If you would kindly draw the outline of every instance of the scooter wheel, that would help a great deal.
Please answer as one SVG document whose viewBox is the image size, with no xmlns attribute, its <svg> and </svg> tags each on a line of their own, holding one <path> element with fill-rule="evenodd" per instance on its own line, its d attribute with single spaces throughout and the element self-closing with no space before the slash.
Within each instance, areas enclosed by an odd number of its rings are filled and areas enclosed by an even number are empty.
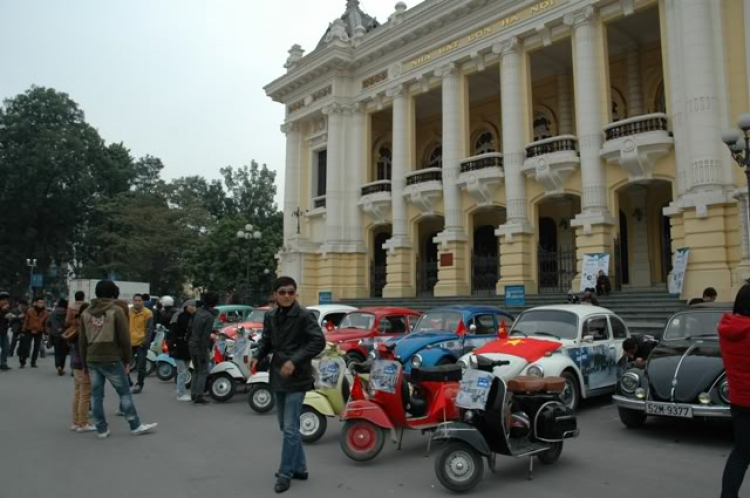
<svg viewBox="0 0 750 498">
<path fill-rule="evenodd" d="M 327 418 L 315 409 L 309 406 L 303 406 L 300 417 L 300 432 L 303 443 L 310 444 L 316 442 L 325 434 L 327 427 Z"/>
<path fill-rule="evenodd" d="M 438 480 L 448 489 L 454 492 L 466 492 L 474 488 L 482 480 L 484 469 L 484 462 L 481 455 L 470 445 L 461 441 L 454 441 L 449 443 L 435 461 L 435 469 Z"/>
<path fill-rule="evenodd" d="M 367 461 L 376 457 L 382 450 L 385 440 L 384 430 L 368 421 L 362 420 L 347 420 L 343 426 L 340 437 L 340 444 L 343 451 L 346 455 L 353 460 L 361 462 Z"/>
<path fill-rule="evenodd" d="M 248 399 L 248 403 L 251 409 L 257 413 L 263 414 L 269 412 L 274 408 L 275 400 L 272 392 L 267 384 L 254 384 L 249 391 Z"/>
<path fill-rule="evenodd" d="M 150 376 L 156 369 L 155 362 L 151 360 L 146 360 L 146 376 Z"/>
<path fill-rule="evenodd" d="M 164 360 L 157 363 L 156 371 L 156 375 L 160 381 L 169 381 L 173 379 L 176 375 L 176 368 Z"/>
<path fill-rule="evenodd" d="M 537 455 L 539 461 L 546 465 L 550 465 L 556 462 L 559 458 L 562 452 L 563 448 L 563 442 L 557 442 L 553 443 L 549 449 Z"/>
<path fill-rule="evenodd" d="M 236 387 L 236 382 L 230 375 L 222 373 L 214 376 L 210 381 L 209 391 L 212 398 L 218 402 L 227 402 L 233 397 Z"/>
</svg>

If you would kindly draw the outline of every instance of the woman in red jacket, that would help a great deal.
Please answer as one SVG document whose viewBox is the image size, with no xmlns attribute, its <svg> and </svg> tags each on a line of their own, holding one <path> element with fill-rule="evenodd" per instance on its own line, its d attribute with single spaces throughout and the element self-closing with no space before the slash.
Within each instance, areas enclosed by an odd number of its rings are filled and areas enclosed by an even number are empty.
<svg viewBox="0 0 750 498">
<path fill-rule="evenodd" d="M 719 324 L 720 347 L 728 381 L 731 400 L 731 412 L 734 428 L 735 445 L 727 460 L 723 476 L 721 498 L 738 498 L 740 488 L 750 462 L 750 284 L 742 287 L 738 293 L 734 305 L 733 313 L 725 315 Z"/>
</svg>

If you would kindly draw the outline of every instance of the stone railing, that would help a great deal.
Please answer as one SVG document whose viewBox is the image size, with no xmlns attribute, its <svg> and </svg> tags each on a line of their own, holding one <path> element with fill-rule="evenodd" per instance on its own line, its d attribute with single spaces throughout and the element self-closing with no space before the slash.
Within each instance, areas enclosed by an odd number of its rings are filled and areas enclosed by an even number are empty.
<svg viewBox="0 0 750 498">
<path fill-rule="evenodd" d="M 411 185 L 415 185 L 428 182 L 435 181 L 442 182 L 442 168 L 428 168 L 412 172 L 407 174 L 406 181 L 407 186 Z"/>
<path fill-rule="evenodd" d="M 500 153 L 487 153 L 484 154 L 468 158 L 462 161 L 460 165 L 460 172 L 463 173 L 495 167 L 503 168 L 503 155 Z"/>
<path fill-rule="evenodd" d="M 364 196 L 384 192 L 391 192 L 391 180 L 379 180 L 381 181 L 372 182 L 362 186 L 361 189 L 361 196 Z"/>
<path fill-rule="evenodd" d="M 313 208 L 317 209 L 326 207 L 326 196 L 324 195 L 325 196 L 321 196 L 313 198 Z"/>
<path fill-rule="evenodd" d="M 526 157 L 531 158 L 557 152 L 563 152 L 568 151 L 577 152 L 577 138 L 572 135 L 563 135 L 542 140 L 529 144 L 526 148 Z"/>
<path fill-rule="evenodd" d="M 668 131 L 668 118 L 666 114 L 660 113 L 655 113 L 622 120 L 608 125 L 604 127 L 605 136 L 607 141 L 648 132 L 659 131 Z"/>
</svg>

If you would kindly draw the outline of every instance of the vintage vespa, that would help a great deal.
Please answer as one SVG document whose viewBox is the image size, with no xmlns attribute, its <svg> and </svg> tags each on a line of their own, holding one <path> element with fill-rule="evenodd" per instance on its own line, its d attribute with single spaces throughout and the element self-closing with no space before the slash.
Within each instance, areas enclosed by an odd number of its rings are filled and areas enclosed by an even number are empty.
<svg viewBox="0 0 750 498">
<path fill-rule="evenodd" d="M 690 307 L 675 314 L 669 320 L 659 345 L 652 351 L 644 367 L 633 365 L 620 377 L 613 401 L 617 405 L 621 422 L 630 429 L 643 425 L 648 416 L 683 418 L 705 417 L 714 418 L 730 417 L 730 394 L 720 350 L 717 326 L 723 314 L 731 311 L 731 305 L 707 304 Z"/>
</svg>

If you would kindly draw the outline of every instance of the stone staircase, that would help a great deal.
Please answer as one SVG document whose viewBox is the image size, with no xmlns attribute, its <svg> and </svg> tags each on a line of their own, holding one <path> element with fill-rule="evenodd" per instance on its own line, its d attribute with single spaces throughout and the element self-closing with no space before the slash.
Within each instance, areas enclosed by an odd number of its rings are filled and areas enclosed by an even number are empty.
<svg viewBox="0 0 750 498">
<path fill-rule="evenodd" d="M 660 337 L 668 319 L 676 311 L 686 307 L 686 302 L 668 294 L 664 287 L 655 287 L 651 288 L 625 289 L 600 298 L 600 305 L 613 311 L 625 321 L 631 333 L 638 334 L 647 334 Z M 545 305 L 562 304 L 566 303 L 566 294 L 546 294 L 526 295 L 526 307 L 505 307 L 503 296 L 484 296 L 405 298 L 399 299 L 377 298 L 339 301 L 340 303 L 358 307 L 381 306 L 401 306 L 423 311 L 442 306 L 455 305 L 488 305 L 500 307 L 516 315 L 525 309 Z"/>
</svg>

